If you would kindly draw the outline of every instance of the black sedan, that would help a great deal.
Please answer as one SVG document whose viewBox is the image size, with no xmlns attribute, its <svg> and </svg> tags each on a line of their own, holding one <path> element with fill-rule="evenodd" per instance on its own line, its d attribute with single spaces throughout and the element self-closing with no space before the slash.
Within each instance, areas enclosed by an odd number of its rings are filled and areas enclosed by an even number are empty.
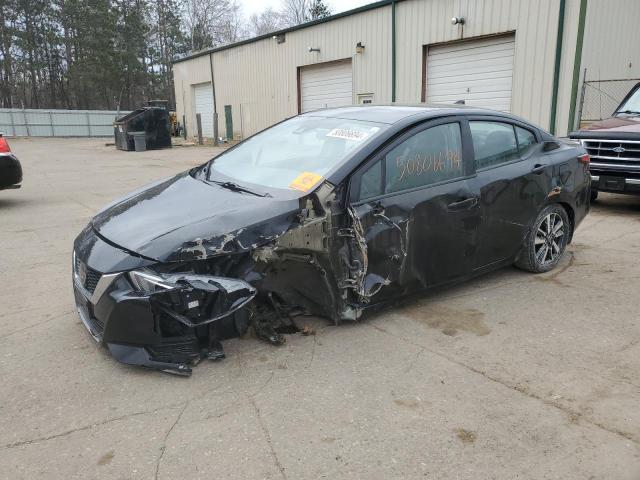
<svg viewBox="0 0 640 480">
<path fill-rule="evenodd" d="M 191 365 L 204 358 L 217 359 L 224 357 L 221 340 L 242 335 L 251 327 L 257 336 L 275 344 L 284 342 L 283 332 L 295 330 L 295 316 L 306 314 L 325 317 L 336 323 L 357 320 L 366 313 L 428 289 L 440 288 L 511 264 L 532 272 L 547 272 L 557 265 L 576 229 L 589 210 L 590 181 L 588 156 L 582 146 L 565 143 L 516 116 L 474 108 L 388 107 L 371 106 L 333 109 L 309 113 L 284 121 L 244 141 L 204 165 L 136 191 L 101 211 L 74 241 L 73 278 L 76 303 L 82 321 L 96 340 L 106 345 L 117 360 L 188 376 Z"/>
<path fill-rule="evenodd" d="M 8 143 L 0 132 L 0 190 L 9 189 L 16 189 L 21 187 L 20 183 L 22 182 L 23 174 L 20 162 L 11 151 Z"/>
</svg>

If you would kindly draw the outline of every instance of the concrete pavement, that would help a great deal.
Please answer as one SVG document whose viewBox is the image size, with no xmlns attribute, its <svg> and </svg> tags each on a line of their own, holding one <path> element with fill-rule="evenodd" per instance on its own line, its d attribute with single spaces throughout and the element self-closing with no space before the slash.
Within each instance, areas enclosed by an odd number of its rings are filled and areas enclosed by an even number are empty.
<svg viewBox="0 0 640 480">
<path fill-rule="evenodd" d="M 250 338 L 226 341 L 227 360 L 198 365 L 189 379 L 124 366 L 116 362 L 88 336 L 74 309 L 70 272 L 72 239 L 104 204 L 139 186 L 195 166 L 218 153 L 213 147 L 186 147 L 140 153 L 119 152 L 96 139 L 8 139 L 25 167 L 24 188 L 0 193 L 0 478 L 108 478 L 129 479 L 170 478 L 307 479 L 325 478 L 530 479 L 640 479 L 640 198 L 603 194 L 577 233 L 561 266 L 549 274 L 533 275 L 512 268 L 503 270 L 358 323 L 336 327 L 321 319 L 311 319 L 316 336 L 289 335 L 287 343 L 279 349 Z"/>
</svg>

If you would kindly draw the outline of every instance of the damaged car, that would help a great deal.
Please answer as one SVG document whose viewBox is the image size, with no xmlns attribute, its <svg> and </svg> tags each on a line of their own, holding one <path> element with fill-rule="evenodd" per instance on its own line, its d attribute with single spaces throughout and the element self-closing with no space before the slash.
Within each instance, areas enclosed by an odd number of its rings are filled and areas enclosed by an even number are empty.
<svg viewBox="0 0 640 480">
<path fill-rule="evenodd" d="M 224 358 L 222 341 L 253 331 L 257 337 L 276 345 L 285 342 L 283 333 L 295 331 L 298 315 L 321 316 L 336 324 L 360 319 L 370 312 L 426 290 L 439 288 L 512 264 L 533 272 L 547 272 L 557 265 L 578 226 L 588 212 L 590 191 L 589 157 L 580 145 L 565 143 L 516 116 L 470 107 L 437 107 L 365 106 L 320 110 L 288 119 L 243 141 L 203 165 L 136 191 L 99 212 L 74 241 L 72 273 L 76 304 L 81 320 L 94 338 L 108 348 L 115 360 L 187 376 L 199 360 Z"/>
</svg>

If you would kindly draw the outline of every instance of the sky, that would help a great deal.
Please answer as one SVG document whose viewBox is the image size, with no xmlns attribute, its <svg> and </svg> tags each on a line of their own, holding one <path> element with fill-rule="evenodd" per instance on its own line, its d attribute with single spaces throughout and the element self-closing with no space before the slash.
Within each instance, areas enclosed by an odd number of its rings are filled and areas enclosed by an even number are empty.
<svg viewBox="0 0 640 480">
<path fill-rule="evenodd" d="M 254 13 L 259 13 L 266 8 L 270 7 L 277 9 L 281 4 L 281 0 L 238 0 L 238 2 L 242 7 L 246 16 L 249 16 Z M 364 5 L 375 1 L 377 0 L 325 0 L 325 2 L 331 9 L 332 13 L 337 13 Z"/>
</svg>

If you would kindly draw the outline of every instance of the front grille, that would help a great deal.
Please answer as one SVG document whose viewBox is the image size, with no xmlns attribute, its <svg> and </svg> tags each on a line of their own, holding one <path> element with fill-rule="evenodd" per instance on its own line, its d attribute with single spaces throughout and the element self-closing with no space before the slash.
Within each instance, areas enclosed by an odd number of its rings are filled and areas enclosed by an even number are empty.
<svg viewBox="0 0 640 480">
<path fill-rule="evenodd" d="M 91 293 L 93 294 L 100 279 L 102 275 L 95 270 L 87 266 L 87 275 L 85 284 L 85 288 Z"/>
<path fill-rule="evenodd" d="M 628 164 L 633 167 L 634 166 L 640 167 L 640 141 L 620 140 L 608 140 L 590 139 L 588 140 L 583 140 L 584 147 L 586 148 L 592 161 L 611 163 Z"/>
<path fill-rule="evenodd" d="M 74 290 L 76 306 L 80 317 L 85 326 L 96 340 L 100 341 L 104 332 L 104 323 L 95 317 L 93 313 L 93 308 L 88 300 L 84 296 L 84 294 L 75 287 Z"/>
<path fill-rule="evenodd" d="M 102 276 L 101 273 L 85 264 L 76 256 L 75 259 L 75 263 L 74 267 L 75 273 L 78 277 L 82 286 L 91 294 L 93 294 Z M 80 273 L 83 268 L 85 269 L 86 273 L 86 278 L 82 282 L 82 276 Z"/>
</svg>

